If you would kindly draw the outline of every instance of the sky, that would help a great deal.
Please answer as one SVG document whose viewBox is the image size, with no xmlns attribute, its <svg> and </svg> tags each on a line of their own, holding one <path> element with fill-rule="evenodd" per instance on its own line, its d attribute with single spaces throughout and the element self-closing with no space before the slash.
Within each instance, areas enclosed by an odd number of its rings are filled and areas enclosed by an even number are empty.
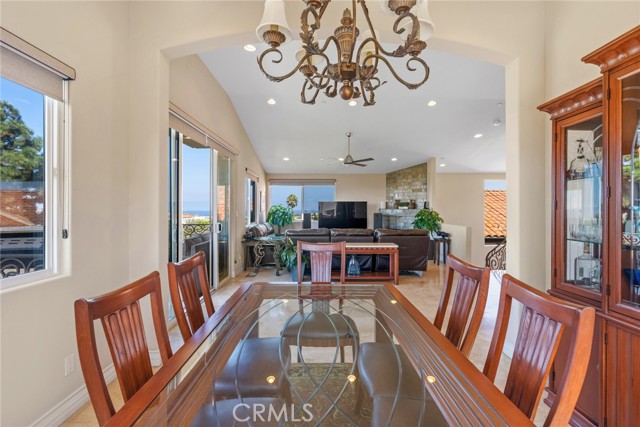
<svg viewBox="0 0 640 427">
<path fill-rule="evenodd" d="M 34 136 L 38 136 L 43 137 L 44 121 L 44 95 L 20 85 L 4 78 L 0 78 L 0 98 L 8 102 L 18 109 L 24 122 L 30 129 L 34 131 Z"/>
</svg>

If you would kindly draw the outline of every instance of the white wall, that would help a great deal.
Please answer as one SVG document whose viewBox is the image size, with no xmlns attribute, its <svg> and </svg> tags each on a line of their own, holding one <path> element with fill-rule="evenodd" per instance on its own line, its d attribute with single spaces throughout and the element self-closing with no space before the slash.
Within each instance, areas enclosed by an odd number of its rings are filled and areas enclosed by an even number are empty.
<svg viewBox="0 0 640 427">
<path fill-rule="evenodd" d="M 1 400 L 2 410 L 0 426 L 27 426 L 84 384 L 76 349 L 73 303 L 77 298 L 98 295 L 129 282 L 129 213 L 128 209 L 129 173 L 128 50 L 128 4 L 112 2 L 62 4 L 54 3 L 12 3 L 2 2 L 0 12 L 2 26 L 75 68 L 78 78 L 70 84 L 71 110 L 71 210 L 70 239 L 64 242 L 67 251 L 61 275 L 55 279 L 0 294 Z M 76 352 L 75 371 L 69 377 L 64 377 L 64 357 Z M 152 216 L 156 206 L 148 206 L 142 217 Z M 106 356 L 105 345 L 101 343 L 102 354 Z"/>
<path fill-rule="evenodd" d="M 232 179 L 235 190 L 232 194 L 232 214 L 235 225 L 232 231 L 231 236 L 233 255 L 232 266 L 236 269 L 240 269 L 244 266 L 242 246 L 239 242 L 244 234 L 246 225 L 245 210 L 245 190 L 246 168 L 258 174 L 258 186 L 257 191 L 262 191 L 265 195 L 265 176 L 262 166 L 231 102 L 226 93 L 196 54 L 185 57 L 171 61 L 169 78 L 170 90 L 170 100 L 189 115 L 213 131 L 227 143 L 234 147 L 240 153 L 235 159 Z"/>
<path fill-rule="evenodd" d="M 367 221 L 369 229 L 373 227 L 373 213 L 377 212 L 380 206 L 380 202 L 386 201 L 386 174 L 350 174 L 328 175 L 307 175 L 269 174 L 266 179 L 335 179 L 336 196 L 336 200 L 341 201 L 364 201 L 368 202 L 367 209 Z M 267 199 L 267 209 L 271 201 Z"/>
<path fill-rule="evenodd" d="M 470 236 L 470 258 L 465 260 L 476 265 L 484 265 L 485 259 L 484 236 L 484 181 L 488 179 L 505 179 L 505 174 L 444 173 L 437 173 L 436 178 L 436 196 L 433 207 L 442 217 L 447 224 L 464 226 L 469 228 Z"/>
<path fill-rule="evenodd" d="M 71 84 L 73 150 L 71 239 L 67 244 L 70 252 L 62 278 L 1 294 L 2 410 L 0 425 L 21 426 L 29 424 L 84 384 L 78 367 L 70 377 L 63 377 L 63 357 L 76 351 L 72 304 L 77 297 L 101 294 L 156 269 L 163 271 L 166 258 L 167 108 L 170 97 L 170 60 L 220 46 L 255 42 L 254 29 L 262 14 L 262 1 L 154 2 L 1 2 L 0 24 L 76 68 L 79 78 Z M 549 211 L 549 155 L 545 116 L 534 108 L 548 98 L 584 83 L 585 71 L 578 58 L 640 22 L 638 2 L 550 2 L 432 1 L 429 6 L 438 31 L 429 46 L 486 59 L 506 66 L 506 119 L 509 252 L 509 272 L 541 288 L 548 278 L 541 267 L 548 260 Z M 372 20 L 384 28 L 392 21 L 371 7 Z M 299 21 L 299 5 L 289 8 L 289 22 L 295 26 Z"/>
</svg>

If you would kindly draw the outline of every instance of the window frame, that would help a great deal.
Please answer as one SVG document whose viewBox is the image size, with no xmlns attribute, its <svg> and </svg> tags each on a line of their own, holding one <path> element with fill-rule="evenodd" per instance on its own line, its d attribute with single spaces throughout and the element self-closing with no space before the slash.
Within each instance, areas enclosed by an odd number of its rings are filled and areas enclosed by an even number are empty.
<svg viewBox="0 0 640 427">
<path fill-rule="evenodd" d="M 297 205 L 301 207 L 301 216 L 305 213 L 304 207 L 305 187 L 318 186 L 329 187 L 333 187 L 333 200 L 326 200 L 329 201 L 336 201 L 336 180 L 310 180 L 306 181 L 302 180 L 269 180 L 269 209 L 273 206 L 272 187 L 279 186 L 300 187 L 300 199 Z"/>
<path fill-rule="evenodd" d="M 45 196 L 44 247 L 44 269 L 16 275 L 4 278 L 0 277 L 0 293 L 9 290 L 37 284 L 54 277 L 60 275 L 63 246 L 63 241 L 68 235 L 68 216 L 69 206 L 68 195 L 69 183 L 68 176 L 69 154 L 69 131 L 68 124 L 69 109 L 67 100 L 68 88 L 68 82 L 63 80 L 63 101 L 58 101 L 44 94 L 45 123 L 43 132 L 44 140 L 45 165 L 44 184 Z"/>
</svg>

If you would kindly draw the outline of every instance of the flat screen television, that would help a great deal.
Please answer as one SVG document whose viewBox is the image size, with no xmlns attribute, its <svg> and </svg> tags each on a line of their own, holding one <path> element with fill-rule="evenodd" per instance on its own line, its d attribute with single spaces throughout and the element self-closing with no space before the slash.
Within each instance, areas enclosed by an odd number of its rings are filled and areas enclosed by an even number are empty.
<svg viewBox="0 0 640 427">
<path fill-rule="evenodd" d="M 323 228 L 367 228 L 367 201 L 334 201 L 332 202 L 319 202 L 319 218 L 318 227 Z"/>
</svg>

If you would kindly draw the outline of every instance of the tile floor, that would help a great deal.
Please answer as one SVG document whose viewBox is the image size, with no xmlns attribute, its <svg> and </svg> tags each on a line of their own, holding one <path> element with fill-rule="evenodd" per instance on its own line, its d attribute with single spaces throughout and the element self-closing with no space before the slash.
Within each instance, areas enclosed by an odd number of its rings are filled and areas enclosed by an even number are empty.
<svg viewBox="0 0 640 427">
<path fill-rule="evenodd" d="M 445 275 L 444 266 L 436 266 L 430 263 L 427 272 L 421 277 L 414 275 L 401 275 L 398 289 L 429 319 L 433 319 L 438 306 L 442 285 Z M 470 357 L 471 361 L 481 370 L 483 367 L 493 331 L 498 304 L 499 286 L 498 282 L 492 277 L 487 306 L 480 330 Z M 288 275 L 276 277 L 273 269 L 265 266 L 256 277 L 247 277 L 248 271 L 229 281 L 214 294 L 213 298 L 215 307 L 220 307 L 242 283 L 249 281 L 288 281 Z M 87 404 L 63 424 L 64 427 L 85 427 L 98 426 L 91 404 Z M 500 389 L 504 386 L 510 363 L 510 359 L 503 355 L 496 378 L 496 384 Z M 122 405 L 122 398 L 117 381 L 113 381 L 108 387 L 117 410 Z M 171 342 L 174 351 L 183 344 L 177 325 L 169 331 Z M 536 425 L 542 425 L 548 412 L 548 407 L 542 402 L 535 418 Z"/>
</svg>

